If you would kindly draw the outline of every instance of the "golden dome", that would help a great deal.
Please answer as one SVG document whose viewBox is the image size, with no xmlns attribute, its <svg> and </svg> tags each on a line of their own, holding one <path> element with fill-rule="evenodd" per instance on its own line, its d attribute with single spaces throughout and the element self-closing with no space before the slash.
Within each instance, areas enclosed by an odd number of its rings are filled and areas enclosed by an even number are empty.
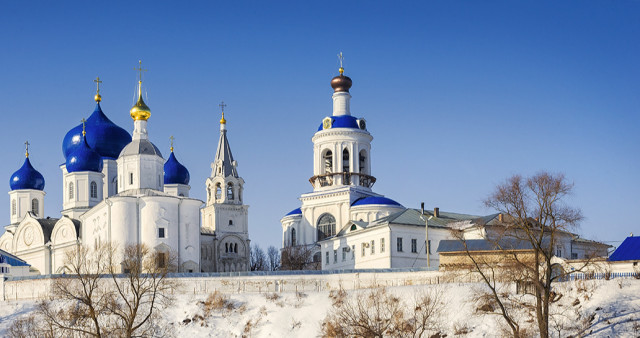
<svg viewBox="0 0 640 338">
<path fill-rule="evenodd" d="M 220 121 L 220 124 L 226 124 L 226 121 L 224 117 L 224 113 L 222 113 L 222 117 Z"/>
<path fill-rule="evenodd" d="M 94 100 L 99 103 L 100 101 L 101 103 L 101 96 L 100 94 L 96 94 L 94 97 Z"/>
<path fill-rule="evenodd" d="M 139 95 L 137 103 L 131 108 L 130 113 L 131 117 L 135 120 L 145 120 L 145 121 L 149 118 L 151 114 L 150 109 L 144 102 L 141 93 L 141 80 L 139 83 Z"/>
</svg>

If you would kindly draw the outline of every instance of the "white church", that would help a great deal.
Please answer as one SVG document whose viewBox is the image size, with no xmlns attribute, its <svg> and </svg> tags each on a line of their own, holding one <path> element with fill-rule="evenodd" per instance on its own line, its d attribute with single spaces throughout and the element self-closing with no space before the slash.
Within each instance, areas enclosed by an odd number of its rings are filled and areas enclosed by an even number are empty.
<svg viewBox="0 0 640 338">
<path fill-rule="evenodd" d="M 72 128 L 64 138 L 62 146 L 65 163 L 61 165 L 63 192 L 62 215 L 58 218 L 44 217 L 45 179 L 30 163 L 28 145 L 24 164 L 10 177 L 10 221 L 0 239 L 0 249 L 19 257 L 29 264 L 33 274 L 65 273 L 64 252 L 80 244 L 91 246 L 107 241 L 122 247 L 129 244 L 144 244 L 160 253 L 160 258 L 171 252 L 177 256 L 178 272 L 220 272 L 245 271 L 249 268 L 248 206 L 242 202 L 244 180 L 238 175 L 228 140 L 223 106 L 219 142 L 210 177 L 206 179 L 207 202 L 189 197 L 190 177 L 187 168 L 178 162 L 172 144 L 170 156 L 166 161 L 160 150 L 150 141 L 146 123 L 152 113 L 142 98 L 142 77 L 139 79 L 137 101 L 130 111 L 133 122 L 133 136 L 115 124 L 104 114 L 100 105 L 99 77 L 95 111 L 83 123 Z"/>
</svg>

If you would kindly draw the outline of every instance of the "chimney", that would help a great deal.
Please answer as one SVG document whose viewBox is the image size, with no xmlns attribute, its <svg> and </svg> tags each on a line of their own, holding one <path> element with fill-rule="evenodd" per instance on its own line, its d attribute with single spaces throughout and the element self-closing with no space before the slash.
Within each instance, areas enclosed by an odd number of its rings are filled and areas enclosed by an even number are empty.
<svg viewBox="0 0 640 338">
<path fill-rule="evenodd" d="M 436 207 L 434 209 L 434 217 L 438 218 L 439 216 L 439 209 L 440 208 Z"/>
<path fill-rule="evenodd" d="M 423 216 L 425 212 L 424 207 L 424 202 L 421 202 L 421 212 Z"/>
<path fill-rule="evenodd" d="M 501 212 L 498 216 L 499 222 L 502 223 L 504 222 L 504 217 L 502 213 Z"/>
</svg>

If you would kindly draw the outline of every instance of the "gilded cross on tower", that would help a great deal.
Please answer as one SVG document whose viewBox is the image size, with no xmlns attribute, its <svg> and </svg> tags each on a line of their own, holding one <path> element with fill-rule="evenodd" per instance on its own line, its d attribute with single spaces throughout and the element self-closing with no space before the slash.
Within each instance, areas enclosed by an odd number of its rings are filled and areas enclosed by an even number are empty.
<svg viewBox="0 0 640 338">
<path fill-rule="evenodd" d="M 25 141 L 26 153 L 25 152 L 26 157 L 29 157 L 29 151 L 28 151 L 30 143 L 27 141 L 29 140 Z"/>
<path fill-rule="evenodd" d="M 344 60 L 343 54 L 341 51 L 338 55 L 338 57 L 340 64 L 340 68 L 343 68 L 343 58 Z"/>
<path fill-rule="evenodd" d="M 100 85 L 102 82 L 98 76 L 95 80 L 92 80 L 96 83 L 97 87 L 97 92 L 94 98 L 96 102 L 100 102 L 101 100 L 100 89 Z"/>
<path fill-rule="evenodd" d="M 174 145 L 174 137 L 172 136 L 170 136 L 170 141 L 171 145 L 170 150 L 172 153 L 174 150 L 173 143 Z"/>
<path fill-rule="evenodd" d="M 85 124 L 86 120 L 84 118 L 81 120 L 82 124 L 82 129 L 83 127 L 82 135 L 84 136 L 86 135 Z"/>
<path fill-rule="evenodd" d="M 225 101 L 221 101 L 221 104 L 220 102 L 219 107 L 221 107 L 222 115 L 222 117 L 220 121 L 221 124 L 226 124 L 226 121 L 224 117 L 224 110 L 227 105 L 223 102 Z"/>
<path fill-rule="evenodd" d="M 143 69 L 141 65 L 143 61 L 139 60 L 139 66 L 133 69 L 136 70 L 139 72 L 139 82 L 142 82 L 142 74 L 147 71 L 147 69 Z"/>
</svg>

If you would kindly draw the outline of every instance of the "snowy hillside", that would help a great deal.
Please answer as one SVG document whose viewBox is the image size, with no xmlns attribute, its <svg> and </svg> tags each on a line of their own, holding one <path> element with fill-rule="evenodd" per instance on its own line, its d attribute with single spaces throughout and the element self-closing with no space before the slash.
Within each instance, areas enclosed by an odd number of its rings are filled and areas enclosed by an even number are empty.
<svg viewBox="0 0 640 338">
<path fill-rule="evenodd" d="M 174 304 L 162 313 L 168 335 L 183 337 L 314 337 L 322 335 L 323 322 L 335 302 L 336 294 L 328 292 L 310 292 L 302 294 L 284 292 L 279 294 L 265 294 L 251 293 L 223 295 L 216 306 L 210 306 L 208 315 L 205 303 L 208 295 L 188 295 L 178 296 Z M 581 334 L 588 337 L 637 337 L 640 333 L 640 280 L 630 279 L 618 279 L 607 281 L 585 281 L 558 283 L 555 289 L 558 301 L 553 304 L 553 315 L 550 326 L 554 335 L 563 337 Z M 423 335 L 427 337 L 438 332 L 446 336 L 489 337 L 501 335 L 504 321 L 500 316 L 488 313 L 476 296 L 483 288 L 483 284 L 443 284 L 426 286 L 408 286 L 388 288 L 389 294 L 397 295 L 407 311 L 411 311 L 417 295 L 438 295 L 440 314 L 433 319 L 435 329 Z M 35 309 L 36 301 L 10 301 L 0 303 L 0 337 L 8 336 L 8 329 L 15 320 L 29 315 Z M 535 325 L 534 317 L 527 317 L 527 309 L 519 309 L 518 319 L 530 334 Z M 371 293 L 371 289 L 348 291 L 345 300 L 355 296 L 366 297 Z M 531 296 L 524 296 L 525 300 L 531 300 Z"/>
</svg>

